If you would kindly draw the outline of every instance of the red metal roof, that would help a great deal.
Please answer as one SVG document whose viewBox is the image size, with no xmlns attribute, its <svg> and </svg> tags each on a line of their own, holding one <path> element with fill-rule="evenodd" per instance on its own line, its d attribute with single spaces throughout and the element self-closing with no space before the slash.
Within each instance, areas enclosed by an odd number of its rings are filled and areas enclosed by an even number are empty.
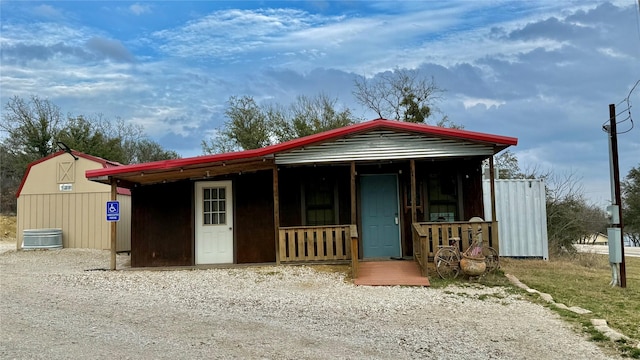
<svg viewBox="0 0 640 360">
<path fill-rule="evenodd" d="M 465 140 L 477 142 L 494 144 L 502 148 L 517 144 L 517 138 L 428 125 L 382 119 L 376 119 L 328 131 L 261 148 L 243 151 L 179 159 L 167 160 L 92 170 L 86 172 L 87 178 L 97 178 L 129 173 L 178 169 L 185 167 L 202 164 L 259 158 L 306 146 L 373 130 L 385 129 L 410 132 L 439 137 Z"/>
<path fill-rule="evenodd" d="M 22 179 L 19 187 L 16 193 L 16 197 L 19 197 L 28 176 L 32 167 L 48 160 L 67 153 L 66 151 L 61 150 L 57 152 L 32 162 L 28 166 Z M 80 152 L 73 150 L 72 149 L 71 153 L 76 156 L 90 160 L 96 162 L 100 164 L 105 168 L 112 168 L 120 166 L 124 166 L 122 164 Z M 130 195 L 130 190 L 125 188 L 118 188 L 118 194 Z"/>
</svg>

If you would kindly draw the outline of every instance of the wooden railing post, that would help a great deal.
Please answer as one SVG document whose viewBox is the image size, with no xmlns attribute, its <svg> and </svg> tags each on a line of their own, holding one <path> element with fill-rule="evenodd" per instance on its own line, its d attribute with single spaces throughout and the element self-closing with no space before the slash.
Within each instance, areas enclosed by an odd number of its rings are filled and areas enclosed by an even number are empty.
<svg viewBox="0 0 640 360">
<path fill-rule="evenodd" d="M 276 264 L 280 265 L 281 260 L 280 255 L 280 233 L 279 229 L 280 225 L 279 208 L 279 191 L 278 168 L 275 164 L 272 170 L 273 193 L 274 211 L 273 216 L 274 224 L 275 244 Z"/>
<path fill-rule="evenodd" d="M 413 225 L 413 231 L 414 235 L 417 239 L 417 241 L 414 241 L 414 251 L 416 255 L 416 260 L 421 268 L 421 272 L 423 276 L 427 276 L 428 256 L 428 234 L 425 232 L 420 223 L 414 222 Z"/>
<path fill-rule="evenodd" d="M 351 256 L 352 276 L 353 280 L 357 278 L 358 270 L 358 240 L 357 225 L 352 224 L 350 226 L 351 250 Z"/>
<path fill-rule="evenodd" d="M 456 221 L 454 222 L 419 222 L 414 224 L 414 227 L 420 236 L 425 238 L 423 251 L 425 258 L 434 257 L 440 245 L 447 246 L 449 237 L 457 237 L 461 239 L 460 244 L 460 251 L 464 252 L 470 246 L 468 229 L 470 229 L 470 224 L 475 237 L 479 225 L 481 227 L 485 246 L 491 246 L 498 251 L 499 246 L 498 241 L 498 227 L 496 222 L 489 221 L 472 223 L 463 221 Z"/>
</svg>

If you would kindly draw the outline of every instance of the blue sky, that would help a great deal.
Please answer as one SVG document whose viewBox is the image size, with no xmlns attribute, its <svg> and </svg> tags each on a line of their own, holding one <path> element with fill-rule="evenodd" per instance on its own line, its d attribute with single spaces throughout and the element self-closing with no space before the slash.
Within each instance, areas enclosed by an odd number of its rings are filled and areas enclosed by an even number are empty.
<svg viewBox="0 0 640 360">
<path fill-rule="evenodd" d="M 395 68 L 417 69 L 447 91 L 438 106 L 444 115 L 469 130 L 518 137 L 519 145 L 513 149 L 523 166 L 561 174 L 573 173 L 582 180 L 587 196 L 602 206 L 609 200 L 607 137 L 600 127 L 608 118 L 608 104 L 621 102 L 640 78 L 640 11 L 636 0 L 600 1 L 480 1 L 250 1 L 246 2 L 164 1 L 135 2 L 121 1 L 0 1 L 0 102 L 4 105 L 13 96 L 27 97 L 34 95 L 51 100 L 66 113 L 121 118 L 143 126 L 150 137 L 185 157 L 201 154 L 200 144 L 224 124 L 224 109 L 230 96 L 252 95 L 257 101 L 290 104 L 299 95 L 314 96 L 322 91 L 363 119 L 375 118 L 374 114 L 358 105 L 352 95 L 354 76 L 372 77 Z M 637 126 L 619 137 L 621 175 L 640 163 L 640 85 L 629 99 L 637 105 L 630 110 Z M 621 130 L 629 129 L 630 121 L 620 124 Z"/>
</svg>

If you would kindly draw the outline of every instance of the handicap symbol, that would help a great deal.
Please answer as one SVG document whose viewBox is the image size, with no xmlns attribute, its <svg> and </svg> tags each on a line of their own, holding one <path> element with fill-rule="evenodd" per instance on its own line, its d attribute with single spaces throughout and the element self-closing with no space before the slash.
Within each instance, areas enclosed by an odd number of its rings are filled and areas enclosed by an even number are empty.
<svg viewBox="0 0 640 360">
<path fill-rule="evenodd" d="M 108 208 L 110 214 L 111 213 L 116 213 L 117 211 L 117 209 L 115 205 L 114 204 L 110 204 L 109 209 Z"/>
</svg>

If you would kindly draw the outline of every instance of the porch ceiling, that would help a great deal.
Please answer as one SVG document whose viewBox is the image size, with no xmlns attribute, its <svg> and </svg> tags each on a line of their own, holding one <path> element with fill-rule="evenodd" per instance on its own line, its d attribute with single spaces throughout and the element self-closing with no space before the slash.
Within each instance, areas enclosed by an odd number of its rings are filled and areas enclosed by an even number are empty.
<svg viewBox="0 0 640 360">
<path fill-rule="evenodd" d="M 243 161 L 223 162 L 201 164 L 186 166 L 163 169 L 151 169 L 140 171 L 135 171 L 116 174 L 109 176 L 92 177 L 90 180 L 110 184 L 110 178 L 116 179 L 118 186 L 130 188 L 136 185 L 146 185 L 183 180 L 187 179 L 196 180 L 205 179 L 217 176 L 232 174 L 248 173 L 263 170 L 273 169 L 274 164 L 273 159 L 261 158 L 263 159 L 252 159 Z"/>
</svg>

